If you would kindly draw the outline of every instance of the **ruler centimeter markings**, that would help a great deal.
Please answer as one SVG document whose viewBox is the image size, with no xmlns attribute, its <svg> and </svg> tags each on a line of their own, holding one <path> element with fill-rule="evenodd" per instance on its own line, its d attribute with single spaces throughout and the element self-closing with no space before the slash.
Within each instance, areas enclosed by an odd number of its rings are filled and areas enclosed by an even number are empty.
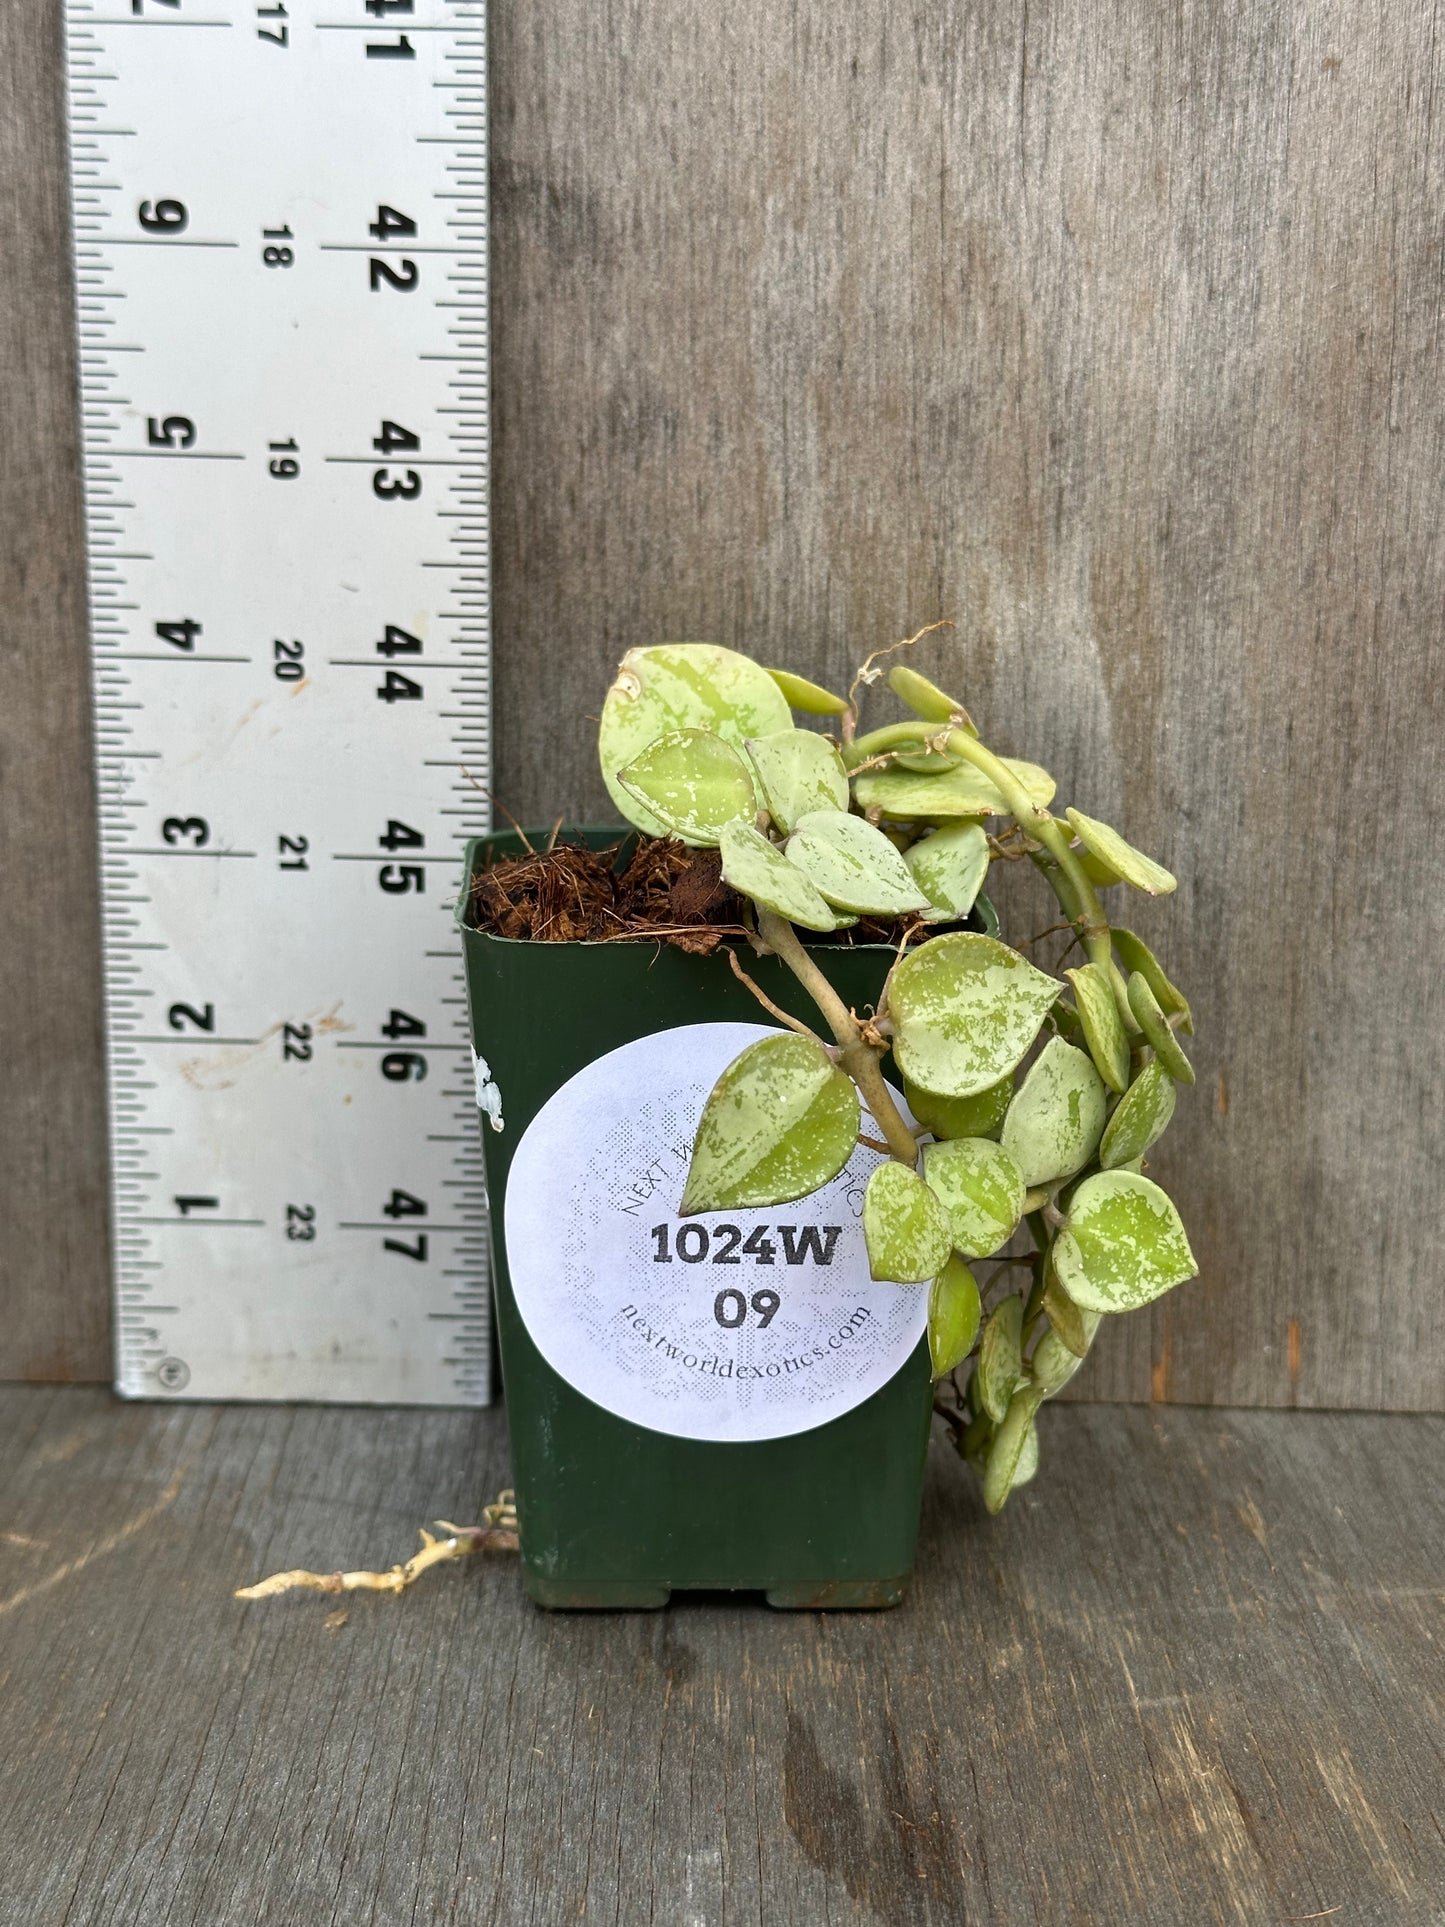
<svg viewBox="0 0 1445 1927">
<path fill-rule="evenodd" d="M 464 838 L 487 828 L 489 767 L 489 411 L 485 0 L 66 0 L 73 206 L 105 945 L 119 1390 L 128 1395 L 479 1404 L 490 1394 L 485 1203 L 460 959 L 448 919 Z"/>
</svg>

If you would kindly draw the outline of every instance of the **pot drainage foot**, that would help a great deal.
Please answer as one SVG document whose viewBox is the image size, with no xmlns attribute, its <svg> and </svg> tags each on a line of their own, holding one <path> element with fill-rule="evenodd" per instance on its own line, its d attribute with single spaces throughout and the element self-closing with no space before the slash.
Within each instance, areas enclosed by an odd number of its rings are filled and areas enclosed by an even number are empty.
<svg viewBox="0 0 1445 1927">
<path fill-rule="evenodd" d="M 632 1582 L 604 1582 L 585 1584 L 551 1581 L 528 1575 L 525 1580 L 526 1590 L 536 1604 L 550 1610 L 654 1610 L 665 1607 L 671 1602 L 670 1586 Z"/>
<path fill-rule="evenodd" d="M 770 1607 L 787 1610 L 882 1609 L 894 1607 L 902 1602 L 907 1592 L 911 1576 L 907 1574 L 881 1580 L 856 1580 L 781 1586 L 768 1589 L 765 1596 Z"/>
</svg>

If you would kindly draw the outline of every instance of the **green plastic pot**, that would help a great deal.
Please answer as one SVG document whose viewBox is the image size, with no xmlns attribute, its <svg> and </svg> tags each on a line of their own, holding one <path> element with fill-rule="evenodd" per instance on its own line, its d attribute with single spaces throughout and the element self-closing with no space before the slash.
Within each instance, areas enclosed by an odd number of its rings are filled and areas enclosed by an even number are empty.
<svg viewBox="0 0 1445 1927">
<path fill-rule="evenodd" d="M 515 833 L 478 838 L 468 846 L 467 883 L 456 907 L 465 960 L 473 1044 L 505 1097 L 505 1130 L 482 1129 L 492 1231 L 492 1272 L 526 1589 L 538 1604 L 554 1608 L 659 1608 L 677 1588 L 760 1590 L 774 1607 L 888 1607 L 902 1600 L 912 1572 L 931 1407 L 930 1367 L 926 1339 L 888 1383 L 852 1410 L 801 1434 L 747 1443 L 703 1442 L 652 1431 L 601 1408 L 554 1370 L 530 1338 L 513 1295 L 502 1233 L 509 1166 L 522 1135 L 548 1098 L 591 1061 L 639 1037 L 689 1023 L 768 1020 L 719 952 L 706 959 L 650 943 L 532 943 L 504 939 L 467 927 L 471 879 L 496 859 L 523 848 Z M 894 953 L 889 946 L 827 947 L 829 976 L 854 1007 L 877 1002 Z M 748 957 L 748 971 L 776 1003 L 802 1017 L 815 1017 L 804 992 L 778 959 Z M 565 830 L 566 837 L 603 849 L 627 834 L 619 828 Z"/>
</svg>

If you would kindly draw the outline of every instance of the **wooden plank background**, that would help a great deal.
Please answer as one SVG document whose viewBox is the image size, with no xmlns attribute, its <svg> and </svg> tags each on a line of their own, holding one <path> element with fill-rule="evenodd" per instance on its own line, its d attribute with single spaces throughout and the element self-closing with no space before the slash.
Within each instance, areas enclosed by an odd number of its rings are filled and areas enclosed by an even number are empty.
<svg viewBox="0 0 1445 1927">
<path fill-rule="evenodd" d="M 546 9 L 494 8 L 498 795 L 524 819 L 601 810 L 587 726 L 617 655 L 634 642 L 711 637 L 836 681 L 861 654 L 943 614 L 958 623 L 939 660 L 994 742 L 1049 764 L 1070 801 L 1118 821 L 1181 874 L 1178 899 L 1138 913 L 1196 999 L 1201 1076 L 1156 1163 L 1183 1203 L 1204 1279 L 1109 1333 L 1081 1389 L 1095 1398 L 1445 1408 L 1445 1301 L 1428 1205 L 1444 1141 L 1441 646 L 1445 609 L 1441 144 L 1432 126 L 1442 47 L 1424 0 L 993 6 L 745 0 L 729 8 L 558 0 Z M 1 206 L 0 373 L 8 403 L 3 509 L 3 758 L 4 1298 L 0 1368 L 32 1375 L 105 1373 L 100 1054 L 58 26 L 54 0 L 20 0 L 0 13 L 0 149 L 12 189 Z M 1043 906 L 1011 904 L 1021 936 Z"/>
</svg>

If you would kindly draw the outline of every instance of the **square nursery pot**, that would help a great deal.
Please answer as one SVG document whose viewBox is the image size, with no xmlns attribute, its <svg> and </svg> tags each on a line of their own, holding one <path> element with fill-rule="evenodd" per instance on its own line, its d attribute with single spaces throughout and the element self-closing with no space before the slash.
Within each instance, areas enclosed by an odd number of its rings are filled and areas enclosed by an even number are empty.
<svg viewBox="0 0 1445 1927">
<path fill-rule="evenodd" d="M 861 1150 L 833 1186 L 798 1205 L 678 1218 L 691 1132 L 716 1075 L 749 1040 L 777 1026 L 718 954 L 698 958 L 661 942 L 543 943 L 507 940 L 467 927 L 472 879 L 498 857 L 520 853 L 519 837 L 501 833 L 471 842 L 457 917 L 464 949 L 473 1046 L 500 1098 L 503 1129 L 483 1128 L 496 1308 L 527 1592 L 551 1608 L 659 1607 L 675 1589 L 760 1589 L 774 1607 L 884 1607 L 901 1600 L 911 1577 L 932 1403 L 924 1290 L 869 1281 L 860 1228 L 862 1186 L 877 1154 Z M 854 1008 L 877 1002 L 894 952 L 887 945 L 827 946 L 829 977 Z M 778 959 L 744 955 L 749 974 L 783 1008 L 814 1018 L 806 996 Z M 567 837 L 603 849 L 626 834 L 619 829 L 569 829 Z"/>
</svg>

